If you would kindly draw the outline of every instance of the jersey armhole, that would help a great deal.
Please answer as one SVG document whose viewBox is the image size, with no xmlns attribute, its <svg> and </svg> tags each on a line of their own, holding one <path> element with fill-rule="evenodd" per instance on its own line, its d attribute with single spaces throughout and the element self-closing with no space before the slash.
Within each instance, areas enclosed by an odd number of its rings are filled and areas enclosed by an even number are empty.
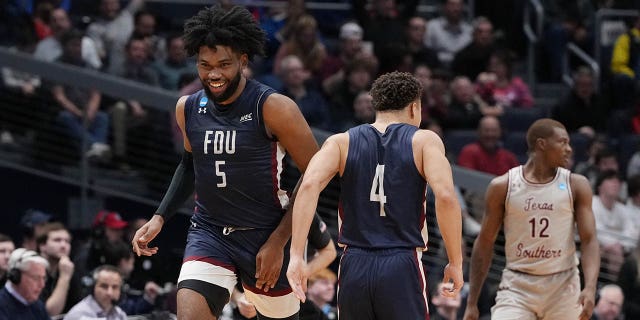
<svg viewBox="0 0 640 320">
<path fill-rule="evenodd" d="M 269 88 L 259 93 L 258 99 L 256 100 L 256 104 L 255 109 L 258 126 L 260 130 L 265 138 L 271 141 L 277 141 L 277 137 L 270 135 L 265 124 L 263 116 L 263 107 L 266 100 L 271 94 L 275 93 L 275 90 Z"/>
</svg>

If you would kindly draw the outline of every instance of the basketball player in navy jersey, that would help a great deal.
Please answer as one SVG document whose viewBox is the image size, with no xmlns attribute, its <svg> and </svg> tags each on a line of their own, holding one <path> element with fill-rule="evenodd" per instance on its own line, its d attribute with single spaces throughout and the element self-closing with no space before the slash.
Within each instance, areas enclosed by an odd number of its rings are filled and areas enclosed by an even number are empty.
<svg viewBox="0 0 640 320">
<path fill-rule="evenodd" d="M 600 261 L 592 204 L 592 193 L 589 182 L 584 176 L 572 173 L 567 169 L 572 151 L 567 131 L 561 123 L 551 119 L 539 119 L 531 125 L 526 136 L 530 158 L 524 165 L 513 168 L 505 174 L 492 180 L 486 192 L 486 208 L 482 226 L 473 246 L 470 274 L 470 288 L 464 320 L 478 320 L 479 314 L 477 304 L 480 291 L 492 260 L 494 243 L 500 229 L 504 224 L 506 264 L 496 298 L 496 303 L 492 309 L 492 319 L 578 319 L 585 320 L 590 319 L 594 305 L 596 285 Z M 581 245 L 581 260 L 584 277 L 584 288 L 580 289 L 579 271 L 574 238 L 576 225 Z"/>
<path fill-rule="evenodd" d="M 421 87 L 417 79 L 407 73 L 392 72 L 381 76 L 374 82 L 371 92 L 377 120 L 372 124 L 364 124 L 328 138 L 318 153 L 312 158 L 300 187 L 294 207 L 291 252 L 287 275 L 289 282 L 297 297 L 304 302 L 307 277 L 304 273 L 305 265 L 303 257 L 306 237 L 316 208 L 319 195 L 335 174 L 339 174 L 341 186 L 339 213 L 340 231 L 337 243 L 345 247 L 339 268 L 338 312 L 341 319 L 355 320 L 362 319 L 428 319 L 427 297 L 425 275 L 421 261 L 422 251 L 426 249 L 425 196 L 427 181 L 435 194 L 438 223 L 444 240 L 449 261 L 444 271 L 444 281 L 450 285 L 442 294 L 449 297 L 455 296 L 463 285 L 461 243 L 461 210 L 454 189 L 451 168 L 445 156 L 443 143 L 433 131 L 417 129 L 421 119 Z"/>
<path fill-rule="evenodd" d="M 287 192 L 280 187 L 280 179 L 285 151 L 289 153 L 300 171 L 304 172 L 312 155 L 319 149 L 308 125 L 294 102 L 261 83 L 245 78 L 242 71 L 254 55 L 263 53 L 265 35 L 249 12 L 244 8 L 236 6 L 226 10 L 217 6 L 202 10 L 185 23 L 184 41 L 187 52 L 197 57 L 197 69 L 204 88 L 193 95 L 181 97 L 177 102 L 176 113 L 177 122 L 183 133 L 185 152 L 161 204 L 152 219 L 137 231 L 132 242 L 137 255 L 151 255 L 157 253 L 157 247 L 148 246 L 168 220 L 192 192 L 195 184 L 196 205 L 189 230 L 183 262 L 178 281 L 177 306 L 178 319 L 217 319 L 237 282 L 243 285 L 248 300 L 255 305 L 261 319 L 298 319 L 299 302 L 288 285 L 282 266 L 287 260 L 285 246 L 290 236 L 291 213 L 286 211 L 289 199 Z"/>
</svg>

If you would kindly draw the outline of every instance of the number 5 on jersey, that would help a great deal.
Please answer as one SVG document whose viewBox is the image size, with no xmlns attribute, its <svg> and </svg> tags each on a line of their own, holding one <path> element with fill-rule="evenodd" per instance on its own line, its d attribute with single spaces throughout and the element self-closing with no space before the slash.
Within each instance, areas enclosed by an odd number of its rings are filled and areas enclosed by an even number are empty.
<svg viewBox="0 0 640 320">
<path fill-rule="evenodd" d="M 378 164 L 376 167 L 375 175 L 372 184 L 370 192 L 370 201 L 379 202 L 380 204 L 380 216 L 386 216 L 384 209 L 384 205 L 386 202 L 386 197 L 384 191 L 384 170 L 385 166 Z"/>
</svg>

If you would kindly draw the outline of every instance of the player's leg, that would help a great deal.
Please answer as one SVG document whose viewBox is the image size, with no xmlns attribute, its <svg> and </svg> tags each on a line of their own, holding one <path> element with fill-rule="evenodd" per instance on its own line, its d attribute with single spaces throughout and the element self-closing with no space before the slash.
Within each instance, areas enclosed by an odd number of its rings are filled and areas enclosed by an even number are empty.
<svg viewBox="0 0 640 320">
<path fill-rule="evenodd" d="M 220 315 L 224 306 L 229 300 L 230 295 L 237 282 L 236 270 L 229 253 L 229 247 L 224 238 L 221 228 L 209 225 L 196 214 L 192 218 L 187 240 L 183 263 L 178 281 L 177 310 L 179 319 L 217 319 Z"/>
<path fill-rule="evenodd" d="M 421 261 L 422 251 L 407 249 L 387 249 L 383 250 L 377 250 L 375 260 L 371 262 L 371 272 L 374 276 L 373 305 L 376 319 L 400 320 L 405 319 L 428 319 L 429 312 L 427 298 L 427 286 L 423 266 Z"/>
<path fill-rule="evenodd" d="M 557 319 L 578 319 L 582 309 L 577 303 L 580 293 L 580 283 L 578 268 L 574 269 L 549 276 L 543 285 L 547 288 L 548 293 L 546 303 L 544 316 L 541 318 L 546 320 Z"/>
<path fill-rule="evenodd" d="M 491 319 L 518 320 L 537 320 L 536 308 L 540 308 L 541 301 L 540 296 L 537 290 L 538 288 L 531 276 L 518 273 L 505 269 L 503 272 L 501 281 L 499 285 L 495 304 L 491 309 Z"/>
<path fill-rule="evenodd" d="M 277 283 L 274 287 L 265 292 L 261 289 L 256 287 L 256 256 L 259 250 L 271 234 L 272 230 L 262 230 L 254 229 L 246 230 L 234 231 L 224 237 L 233 245 L 234 261 L 238 267 L 238 275 L 241 280 L 247 300 L 255 306 L 258 313 L 258 319 L 289 319 L 293 320 L 298 319 L 298 312 L 300 308 L 300 303 L 293 293 L 288 283 L 286 276 L 286 269 L 289 259 L 289 246 L 284 247 L 284 260 Z"/>
<path fill-rule="evenodd" d="M 372 271 L 369 268 L 373 259 L 364 252 L 356 248 L 347 247 L 344 251 L 340 260 L 337 298 L 338 306 L 338 315 L 340 319 L 367 320 L 374 320 L 375 318 L 370 292 L 371 276 Z"/>
</svg>

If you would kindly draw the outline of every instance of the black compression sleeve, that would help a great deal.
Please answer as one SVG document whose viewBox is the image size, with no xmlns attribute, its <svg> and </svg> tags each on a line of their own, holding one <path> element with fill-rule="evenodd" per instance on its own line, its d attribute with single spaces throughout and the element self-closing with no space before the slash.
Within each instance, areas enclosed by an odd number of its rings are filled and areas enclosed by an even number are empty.
<svg viewBox="0 0 640 320">
<path fill-rule="evenodd" d="M 156 211 L 156 213 L 164 218 L 165 222 L 170 219 L 192 194 L 194 190 L 195 177 L 192 153 L 185 150 L 181 161 L 177 167 L 170 184 L 162 200 L 160 205 Z"/>
</svg>

